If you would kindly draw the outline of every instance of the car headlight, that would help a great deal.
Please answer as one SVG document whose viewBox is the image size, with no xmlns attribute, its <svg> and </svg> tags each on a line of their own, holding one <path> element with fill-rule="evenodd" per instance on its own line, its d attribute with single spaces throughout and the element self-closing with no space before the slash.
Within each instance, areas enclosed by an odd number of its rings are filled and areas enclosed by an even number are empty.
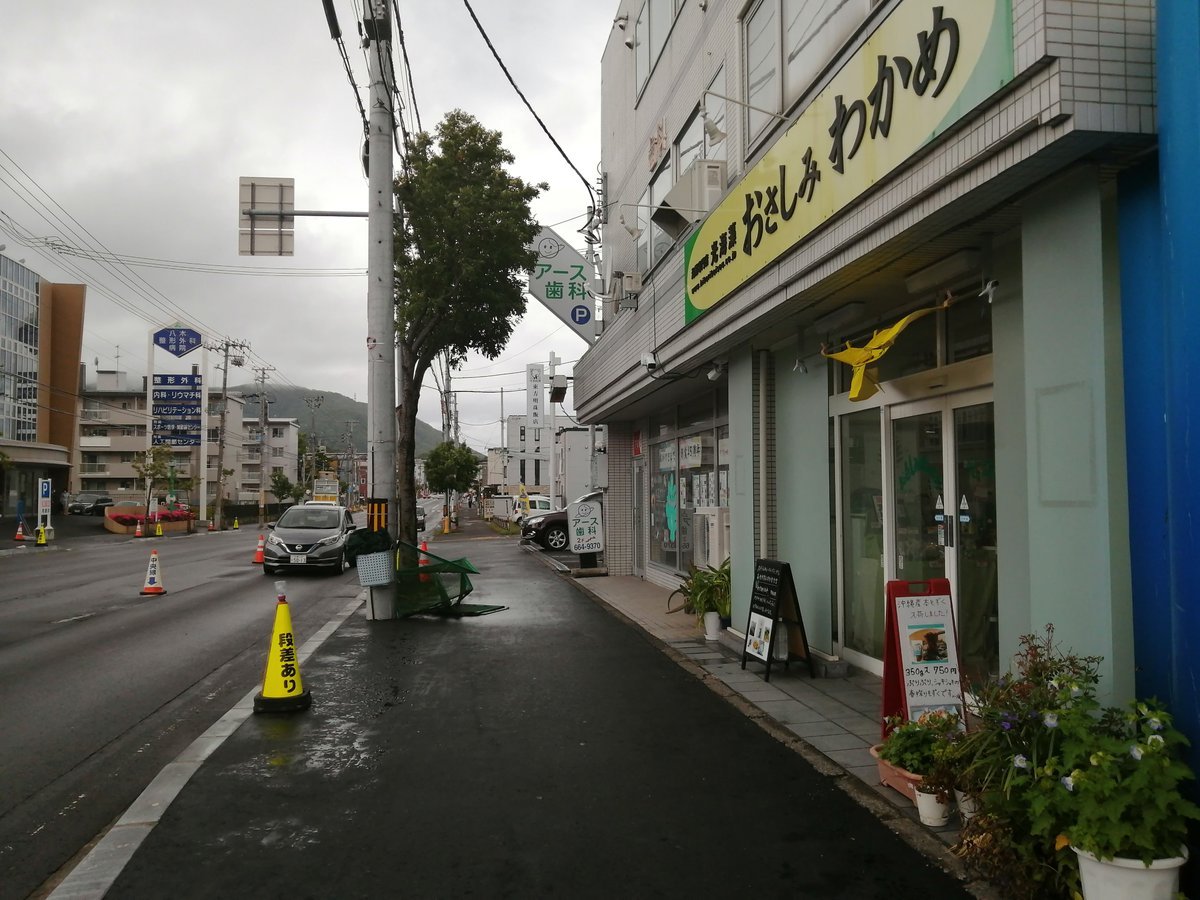
<svg viewBox="0 0 1200 900">
<path fill-rule="evenodd" d="M 543 522 L 546 516 L 539 516 L 537 517 L 525 519 L 524 524 L 525 526 L 530 528 L 539 527 Z"/>
<path fill-rule="evenodd" d="M 268 534 L 266 543 L 282 547 L 286 547 L 286 543 L 273 532 Z"/>
<path fill-rule="evenodd" d="M 315 544 L 314 547 L 328 546 L 337 543 L 342 538 L 342 534 L 336 534 L 322 539 Z"/>
</svg>

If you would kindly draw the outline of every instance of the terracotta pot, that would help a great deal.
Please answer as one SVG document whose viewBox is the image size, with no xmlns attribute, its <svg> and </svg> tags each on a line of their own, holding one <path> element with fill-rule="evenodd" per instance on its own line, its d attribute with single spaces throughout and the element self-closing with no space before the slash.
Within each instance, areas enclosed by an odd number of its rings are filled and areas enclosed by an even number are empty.
<svg viewBox="0 0 1200 900">
<path fill-rule="evenodd" d="M 876 759 L 880 781 L 880 783 L 890 787 L 903 794 L 915 803 L 916 787 L 922 780 L 922 776 L 908 771 L 895 765 L 880 757 L 878 753 L 878 745 L 869 748 L 870 754 Z"/>
</svg>

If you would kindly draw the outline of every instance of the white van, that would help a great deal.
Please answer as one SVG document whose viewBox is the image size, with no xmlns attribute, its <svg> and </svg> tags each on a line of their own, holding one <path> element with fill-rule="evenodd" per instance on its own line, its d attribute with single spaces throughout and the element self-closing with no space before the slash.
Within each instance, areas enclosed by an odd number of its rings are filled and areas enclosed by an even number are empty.
<svg viewBox="0 0 1200 900">
<path fill-rule="evenodd" d="M 543 495 L 528 495 L 528 516 L 538 515 L 553 510 L 553 505 L 551 499 Z M 511 523 L 521 524 L 527 515 L 524 506 L 524 502 L 517 498 L 514 502 L 514 507 L 509 519 Z"/>
</svg>

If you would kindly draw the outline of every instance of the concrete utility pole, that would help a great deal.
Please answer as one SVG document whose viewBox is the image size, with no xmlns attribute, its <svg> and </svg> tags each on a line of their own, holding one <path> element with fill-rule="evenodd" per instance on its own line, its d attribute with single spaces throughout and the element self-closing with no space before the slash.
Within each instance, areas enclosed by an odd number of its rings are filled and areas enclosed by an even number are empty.
<svg viewBox="0 0 1200 900">
<path fill-rule="evenodd" d="M 223 512 L 225 479 L 224 458 L 227 437 L 228 387 L 228 373 L 232 350 L 250 351 L 250 343 L 226 338 L 219 342 L 210 342 L 205 344 L 205 349 L 222 352 L 223 356 L 221 398 L 221 408 L 219 421 L 217 467 L 218 472 L 217 491 L 214 520 L 216 530 L 223 530 Z M 233 365 L 241 367 L 244 363 L 244 358 L 236 354 L 232 359 Z"/>
<path fill-rule="evenodd" d="M 366 0 L 364 26 L 371 81 L 368 139 L 368 294 L 367 298 L 368 398 L 367 447 L 371 497 L 385 500 L 387 528 L 392 538 L 396 538 L 398 522 L 396 495 L 396 351 L 393 285 L 394 280 L 393 237 L 394 196 L 392 182 L 393 122 L 392 93 L 387 78 L 391 47 L 389 7 L 386 0 Z"/>
<path fill-rule="evenodd" d="M 549 356 L 548 375 L 548 381 L 551 391 L 551 399 L 548 405 L 549 449 L 549 492 L 552 508 L 558 509 L 556 497 L 556 489 L 557 467 L 555 430 L 556 426 L 555 405 L 553 398 L 553 389 L 555 374 L 555 366 L 562 361 L 552 351 Z"/>
<path fill-rule="evenodd" d="M 274 366 L 255 367 L 259 389 L 258 399 L 260 406 L 259 422 L 260 426 L 259 446 L 260 454 L 260 470 L 259 511 L 258 523 L 261 528 L 266 524 L 265 498 L 266 490 L 265 486 L 266 478 L 267 442 L 268 402 L 265 389 L 268 373 L 275 370 Z"/>
<path fill-rule="evenodd" d="M 301 474 L 304 484 L 310 485 L 317 472 L 316 463 L 317 441 L 315 425 L 315 417 L 316 411 L 323 402 L 323 395 L 305 396 L 304 401 L 310 410 L 310 422 L 311 426 L 309 443 L 310 457 L 306 473 Z"/>
</svg>

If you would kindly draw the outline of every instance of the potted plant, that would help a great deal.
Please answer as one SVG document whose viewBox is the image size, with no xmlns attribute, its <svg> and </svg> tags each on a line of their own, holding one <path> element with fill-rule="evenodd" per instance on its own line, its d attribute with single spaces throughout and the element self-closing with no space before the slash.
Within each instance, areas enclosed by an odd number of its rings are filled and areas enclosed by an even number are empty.
<svg viewBox="0 0 1200 900">
<path fill-rule="evenodd" d="M 683 579 L 679 590 L 685 595 L 684 608 L 693 612 L 704 626 L 706 640 L 714 641 L 718 639 L 721 628 L 720 621 L 722 617 L 728 618 L 731 610 L 731 578 L 730 561 L 727 557 L 720 567 L 707 566 L 702 568 L 691 566 L 687 577 Z"/>
<path fill-rule="evenodd" d="M 1181 785 L 1194 776 L 1179 756 L 1188 740 L 1173 726 L 1170 715 L 1154 703 L 1134 701 L 1128 709 L 1097 709 L 1094 701 L 1087 697 L 1058 711 L 1056 725 L 1061 740 L 1056 753 L 1034 777 L 1049 783 L 1067 826 L 1056 839 L 1059 849 L 1068 844 L 1078 857 L 1083 896 L 1089 899 L 1173 896 L 1178 891 L 1179 871 L 1187 858 L 1186 843 L 1189 820 L 1200 820 L 1200 809 L 1182 795 Z"/>
<path fill-rule="evenodd" d="M 939 709 L 925 712 L 914 721 L 906 721 L 897 717 L 890 717 L 887 721 L 889 731 L 882 743 L 871 749 L 872 755 L 876 758 L 882 783 L 894 788 L 912 799 L 923 823 L 936 826 L 944 825 L 949 815 L 949 793 L 944 788 L 944 778 L 932 779 L 926 784 L 924 776 L 936 774 L 937 766 L 937 748 L 948 740 L 947 735 L 960 731 L 959 718 L 955 713 Z"/>
</svg>

